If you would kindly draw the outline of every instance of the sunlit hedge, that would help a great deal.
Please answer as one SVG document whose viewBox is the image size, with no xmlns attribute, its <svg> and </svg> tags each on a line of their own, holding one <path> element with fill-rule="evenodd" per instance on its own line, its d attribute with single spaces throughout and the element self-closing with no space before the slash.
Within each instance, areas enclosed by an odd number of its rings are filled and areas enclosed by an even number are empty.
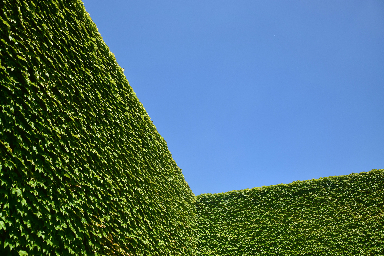
<svg viewBox="0 0 384 256">
<path fill-rule="evenodd" d="M 0 244 L 0 255 L 384 255 L 384 170 L 373 170 L 368 172 L 216 194 L 205 194 L 195 197 L 173 159 L 164 140 L 159 134 L 126 79 L 114 56 L 106 46 L 80 0 L 0 0 Z"/>
<path fill-rule="evenodd" d="M 0 255 L 141 255 L 191 255 L 194 247 L 194 196 L 167 148 L 167 144 L 157 131 L 126 79 L 114 56 L 104 42 L 80 0 L 0 0 L 0 225 Z"/>
<path fill-rule="evenodd" d="M 345 255 L 384 255 L 384 170 L 372 170 L 372 171 L 349 175 L 323 178 L 316 180 L 300 181 L 289 184 L 284 184 L 216 194 L 205 194 L 197 196 L 198 236 L 198 255 Z"/>
</svg>

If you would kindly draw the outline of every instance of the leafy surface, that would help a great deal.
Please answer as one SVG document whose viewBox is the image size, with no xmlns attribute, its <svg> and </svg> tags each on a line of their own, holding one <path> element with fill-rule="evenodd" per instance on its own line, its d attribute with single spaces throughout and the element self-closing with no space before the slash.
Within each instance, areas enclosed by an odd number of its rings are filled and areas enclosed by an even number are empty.
<svg viewBox="0 0 384 256">
<path fill-rule="evenodd" d="M 103 40 L 80 0 L 54 0 L 42 1 L 0 0 L 0 128 L 0 206 L 0 255 L 90 255 L 94 254 L 141 255 L 190 255 L 193 248 L 194 196 L 171 155 L 164 140 L 159 134 L 126 79 L 114 56 Z"/>
<path fill-rule="evenodd" d="M 216 194 L 205 194 L 197 196 L 196 206 L 198 219 L 197 226 L 199 255 L 384 255 L 384 170 L 374 170 L 345 176 L 338 176 L 271 186 Z"/>
<path fill-rule="evenodd" d="M 103 41 L 80 0 L 54 0 L 42 1 L 0 0 L 0 151 L 0 255 L 384 255 L 384 170 L 373 170 L 369 172 L 217 194 L 205 194 L 195 197 L 173 159 L 164 140 L 158 133 L 125 77 L 115 58 Z"/>
</svg>

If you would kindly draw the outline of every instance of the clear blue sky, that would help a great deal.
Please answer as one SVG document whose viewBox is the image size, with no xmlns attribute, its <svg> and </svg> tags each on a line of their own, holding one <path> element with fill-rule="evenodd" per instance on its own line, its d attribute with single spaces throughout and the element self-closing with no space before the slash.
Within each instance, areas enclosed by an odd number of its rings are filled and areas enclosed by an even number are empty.
<svg viewBox="0 0 384 256">
<path fill-rule="evenodd" d="M 356 0 L 346 1 L 324 0 L 298 1 L 249 0 L 141 1 L 123 0 L 83 0 L 85 7 L 96 24 L 104 40 L 125 72 L 127 78 L 160 133 L 167 142 L 174 159 L 182 170 L 186 180 L 195 194 L 223 192 L 330 176 L 342 175 L 384 168 L 384 0 Z"/>
</svg>

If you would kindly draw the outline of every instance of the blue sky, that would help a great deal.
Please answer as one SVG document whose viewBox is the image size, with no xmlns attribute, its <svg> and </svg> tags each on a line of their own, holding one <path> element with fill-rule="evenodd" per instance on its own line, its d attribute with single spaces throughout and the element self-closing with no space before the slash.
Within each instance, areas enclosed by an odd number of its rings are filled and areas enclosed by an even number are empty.
<svg viewBox="0 0 384 256">
<path fill-rule="evenodd" d="M 223 192 L 330 176 L 344 175 L 384 168 L 384 0 L 349 1 L 319 0 L 304 1 L 212 0 L 178 1 L 84 0 L 84 5 L 119 64 L 125 71 L 126 77 L 160 133 L 167 142 L 174 159 L 182 170 L 186 180 L 195 194 Z"/>
</svg>

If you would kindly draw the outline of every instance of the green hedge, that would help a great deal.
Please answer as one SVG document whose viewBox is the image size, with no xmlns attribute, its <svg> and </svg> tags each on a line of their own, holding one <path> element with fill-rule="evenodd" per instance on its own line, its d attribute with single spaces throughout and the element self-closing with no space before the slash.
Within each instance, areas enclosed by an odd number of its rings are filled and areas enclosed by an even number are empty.
<svg viewBox="0 0 384 256">
<path fill-rule="evenodd" d="M 194 196 L 171 155 L 164 140 L 159 134 L 126 79 L 114 56 L 103 40 L 80 0 L 0 0 L 0 163 L 0 255 L 191 255 L 194 248 Z"/>
<path fill-rule="evenodd" d="M 384 255 L 384 170 L 373 170 L 369 172 L 217 194 L 205 194 L 195 197 L 173 159 L 164 140 L 159 134 L 126 79 L 114 56 L 105 44 L 80 0 L 0 0 L 0 155 L 0 255 Z"/>
<path fill-rule="evenodd" d="M 384 170 L 374 170 L 345 176 L 338 176 L 271 186 L 216 194 L 205 194 L 197 196 L 196 206 L 198 219 L 197 223 L 198 231 L 198 255 L 345 255 L 384 255 Z"/>
</svg>

